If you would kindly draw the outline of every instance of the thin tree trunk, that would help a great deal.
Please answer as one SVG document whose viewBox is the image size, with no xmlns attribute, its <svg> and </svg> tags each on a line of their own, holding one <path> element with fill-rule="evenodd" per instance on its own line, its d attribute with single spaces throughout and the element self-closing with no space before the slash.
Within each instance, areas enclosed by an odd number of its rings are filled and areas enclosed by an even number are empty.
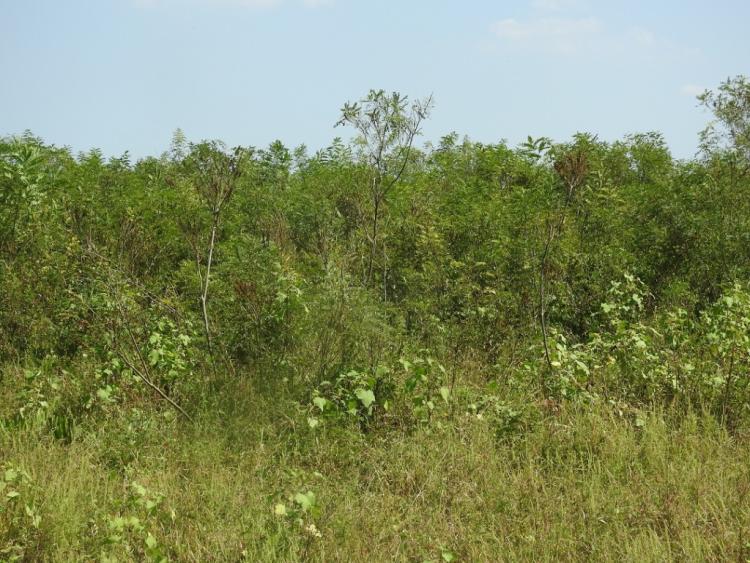
<svg viewBox="0 0 750 563">
<path fill-rule="evenodd" d="M 374 208 L 372 228 L 372 236 L 370 253 L 368 266 L 367 283 L 370 284 L 372 280 L 374 259 L 377 248 L 377 244 L 378 224 L 381 199 L 379 195 L 375 195 L 374 200 Z"/>
<path fill-rule="evenodd" d="M 539 317 L 546 363 L 549 373 L 553 372 L 553 367 L 549 347 L 546 314 L 546 297 L 547 263 L 552 245 L 557 237 L 562 233 L 565 223 L 566 213 L 572 197 L 574 186 L 569 184 L 567 195 L 563 206 L 560 210 L 560 214 L 556 224 L 549 223 L 547 237 L 540 263 L 539 304 Z M 543 380 L 543 388 L 545 387 Z"/>
<path fill-rule="evenodd" d="M 205 331 L 209 353 L 213 358 L 213 348 L 208 311 L 207 302 L 213 254 L 215 244 L 216 234 L 218 226 L 218 217 L 214 215 L 206 267 L 206 274 L 203 280 L 203 284 L 201 298 L 202 311 Z"/>
<path fill-rule="evenodd" d="M 539 302 L 540 314 L 540 322 L 546 363 L 549 371 L 551 372 L 553 367 L 551 360 L 548 342 L 547 326 L 546 321 L 546 279 L 547 259 L 554 236 L 553 226 L 550 224 L 547 239 L 543 253 L 540 266 Z"/>
</svg>

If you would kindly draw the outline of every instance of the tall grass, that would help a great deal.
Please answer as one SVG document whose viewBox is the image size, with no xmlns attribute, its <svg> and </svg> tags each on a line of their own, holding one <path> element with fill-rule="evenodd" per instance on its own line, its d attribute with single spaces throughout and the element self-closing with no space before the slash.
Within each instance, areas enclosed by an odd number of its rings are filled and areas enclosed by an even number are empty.
<svg viewBox="0 0 750 563">
<path fill-rule="evenodd" d="M 20 489 L 20 496 L 6 501 L 0 517 L 0 540 L 7 550 L 15 542 L 26 560 L 59 561 L 105 559 L 140 560 L 147 556 L 146 536 L 151 533 L 161 555 L 177 561 L 442 561 L 583 561 L 712 561 L 743 560 L 750 556 L 750 444 L 742 437 L 732 436 L 708 414 L 678 414 L 656 410 L 633 419 L 605 405 L 552 409 L 512 436 L 498 436 L 489 420 L 466 413 L 454 413 L 451 423 L 369 434 L 334 426 L 313 431 L 285 417 L 255 390 L 239 384 L 224 389 L 222 398 L 203 413 L 193 429 L 169 423 L 140 427 L 136 445 L 124 429 L 138 422 L 126 413 L 66 444 L 32 430 L 1 433 L 2 463 L 28 473 L 29 482 Z M 22 504 L 31 506 L 42 517 L 37 530 L 30 527 L 22 534 L 9 523 Z M 313 491 L 316 508 L 292 518 L 293 495 Z M 118 517 L 138 517 L 144 531 L 125 530 L 118 541 L 112 523 Z M 147 498 L 163 498 L 152 511 L 133 499 L 133 482 L 148 490 Z M 116 454 L 123 448 L 135 448 L 134 455 L 123 462 Z M 274 513 L 279 503 L 290 509 L 286 516 Z"/>
</svg>

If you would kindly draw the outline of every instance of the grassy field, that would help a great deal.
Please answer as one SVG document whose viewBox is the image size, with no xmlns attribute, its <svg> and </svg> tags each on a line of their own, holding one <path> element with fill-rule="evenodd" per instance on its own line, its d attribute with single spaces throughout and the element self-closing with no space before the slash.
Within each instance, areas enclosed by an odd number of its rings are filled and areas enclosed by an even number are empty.
<svg viewBox="0 0 750 563">
<path fill-rule="evenodd" d="M 711 416 L 696 414 L 674 416 L 659 410 L 627 416 L 606 405 L 540 408 L 529 425 L 503 438 L 488 419 L 467 412 L 446 415 L 428 427 L 366 434 L 340 427 L 312 429 L 280 414 L 279 402 L 248 386 L 231 386 L 201 412 L 194 426 L 184 427 L 174 417 L 123 412 L 67 444 L 31 430 L 0 433 L 0 444 L 6 471 L 6 488 L 21 494 L 4 500 L 0 537 L 13 538 L 4 555 L 22 548 L 28 561 L 131 560 L 166 557 L 181 561 L 582 561 L 739 561 L 750 556 L 750 444 L 742 437 L 731 437 Z M 24 510 L 29 505 L 41 520 L 31 527 Z M 8 483 L 8 469 L 15 468 L 20 475 Z"/>
</svg>

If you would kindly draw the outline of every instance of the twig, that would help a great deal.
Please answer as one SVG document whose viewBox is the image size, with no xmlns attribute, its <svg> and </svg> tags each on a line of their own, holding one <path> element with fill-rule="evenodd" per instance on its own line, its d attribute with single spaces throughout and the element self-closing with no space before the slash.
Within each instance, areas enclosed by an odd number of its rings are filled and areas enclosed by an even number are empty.
<svg viewBox="0 0 750 563">
<path fill-rule="evenodd" d="M 133 347 L 145 371 L 141 372 L 133 363 L 121 349 L 119 355 L 132 371 L 138 375 L 141 379 L 179 412 L 191 422 L 195 421 L 184 409 L 155 384 L 151 380 L 147 375 L 149 372 L 148 365 L 145 360 L 136 341 L 133 333 L 129 327 L 120 303 L 116 302 L 117 308 L 126 331 L 133 345 Z"/>
</svg>

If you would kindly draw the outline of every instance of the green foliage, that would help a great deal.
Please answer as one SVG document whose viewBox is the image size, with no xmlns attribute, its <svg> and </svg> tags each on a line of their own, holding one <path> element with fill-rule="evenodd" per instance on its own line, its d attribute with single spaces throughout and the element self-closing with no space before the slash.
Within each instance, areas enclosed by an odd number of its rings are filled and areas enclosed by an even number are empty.
<svg viewBox="0 0 750 563">
<path fill-rule="evenodd" d="M 405 373 L 405 381 L 404 386 L 405 394 L 412 405 L 415 418 L 420 422 L 427 423 L 431 421 L 434 411 L 450 402 L 451 388 L 445 382 L 446 370 L 443 366 L 430 356 L 428 350 L 424 350 L 420 356 L 414 358 L 410 361 L 403 358 L 399 360 Z"/>
<path fill-rule="evenodd" d="M 735 154 L 747 164 L 750 163 L 750 82 L 745 76 L 739 76 L 723 81 L 715 92 L 709 90 L 698 96 L 699 102 L 713 112 L 715 118 L 701 134 L 701 141 L 704 150 L 709 153 L 722 149 L 730 151 Z"/>
<path fill-rule="evenodd" d="M 531 425 L 531 414 L 529 405 L 523 404 L 516 404 L 503 399 L 496 394 L 490 392 L 480 394 L 468 401 L 466 411 L 469 416 L 488 421 L 494 431 L 495 438 L 500 442 L 513 442 L 521 438 Z"/>
<path fill-rule="evenodd" d="M 172 386 L 181 379 L 189 379 L 193 374 L 191 370 L 195 363 L 195 350 L 193 346 L 192 325 L 188 320 L 183 327 L 179 327 L 170 318 L 159 318 L 151 332 L 143 352 L 150 366 L 158 375 L 158 380 L 168 386 Z"/>
<path fill-rule="evenodd" d="M 0 142 L 0 245 L 5 248 L 14 248 L 18 237 L 23 237 L 25 225 L 38 213 L 43 202 L 46 159 L 41 147 L 32 139 L 21 140 L 15 139 L 8 142 Z"/>
<path fill-rule="evenodd" d="M 377 90 L 342 109 L 340 122 L 358 135 L 350 144 L 337 139 L 316 154 L 282 145 L 229 149 L 220 142 L 191 143 L 178 131 L 169 152 L 133 162 L 128 154 L 107 159 L 97 149 L 77 156 L 28 135 L 0 140 L 0 554 L 2 560 L 466 560 L 634 559 L 743 560 L 750 556 L 745 435 L 750 426 L 750 177 L 747 166 L 747 78 L 737 77 L 700 97 L 716 118 L 703 135 L 703 157 L 676 162 L 660 133 L 635 134 L 611 143 L 581 132 L 567 142 L 529 138 L 517 147 L 446 135 L 437 146 L 415 144 L 432 104 Z"/>
<path fill-rule="evenodd" d="M 36 545 L 41 539 L 40 528 L 42 517 L 33 500 L 36 485 L 30 475 L 25 471 L 11 464 L 2 464 L 0 468 L 0 555 L 6 561 L 20 561 L 32 557 L 36 549 Z"/>
<path fill-rule="evenodd" d="M 391 393 L 390 371 L 384 367 L 380 366 L 370 373 L 353 370 L 340 374 L 334 381 L 322 381 L 314 391 L 311 401 L 312 405 L 312 413 L 308 420 L 308 424 L 315 429 L 319 422 L 318 417 L 331 418 L 352 417 L 364 428 L 376 415 L 378 411 L 387 412 L 389 408 L 389 400 Z"/>
<path fill-rule="evenodd" d="M 119 514 L 110 516 L 107 520 L 105 529 L 107 534 L 100 557 L 102 561 L 112 562 L 118 561 L 121 556 L 157 563 L 164 563 L 169 560 L 167 550 L 158 541 L 152 531 L 160 527 L 167 526 L 177 518 L 173 510 L 168 514 L 163 507 L 163 496 L 157 493 L 153 493 L 137 482 L 132 482 L 129 487 L 128 494 L 123 503 Z"/>
</svg>

